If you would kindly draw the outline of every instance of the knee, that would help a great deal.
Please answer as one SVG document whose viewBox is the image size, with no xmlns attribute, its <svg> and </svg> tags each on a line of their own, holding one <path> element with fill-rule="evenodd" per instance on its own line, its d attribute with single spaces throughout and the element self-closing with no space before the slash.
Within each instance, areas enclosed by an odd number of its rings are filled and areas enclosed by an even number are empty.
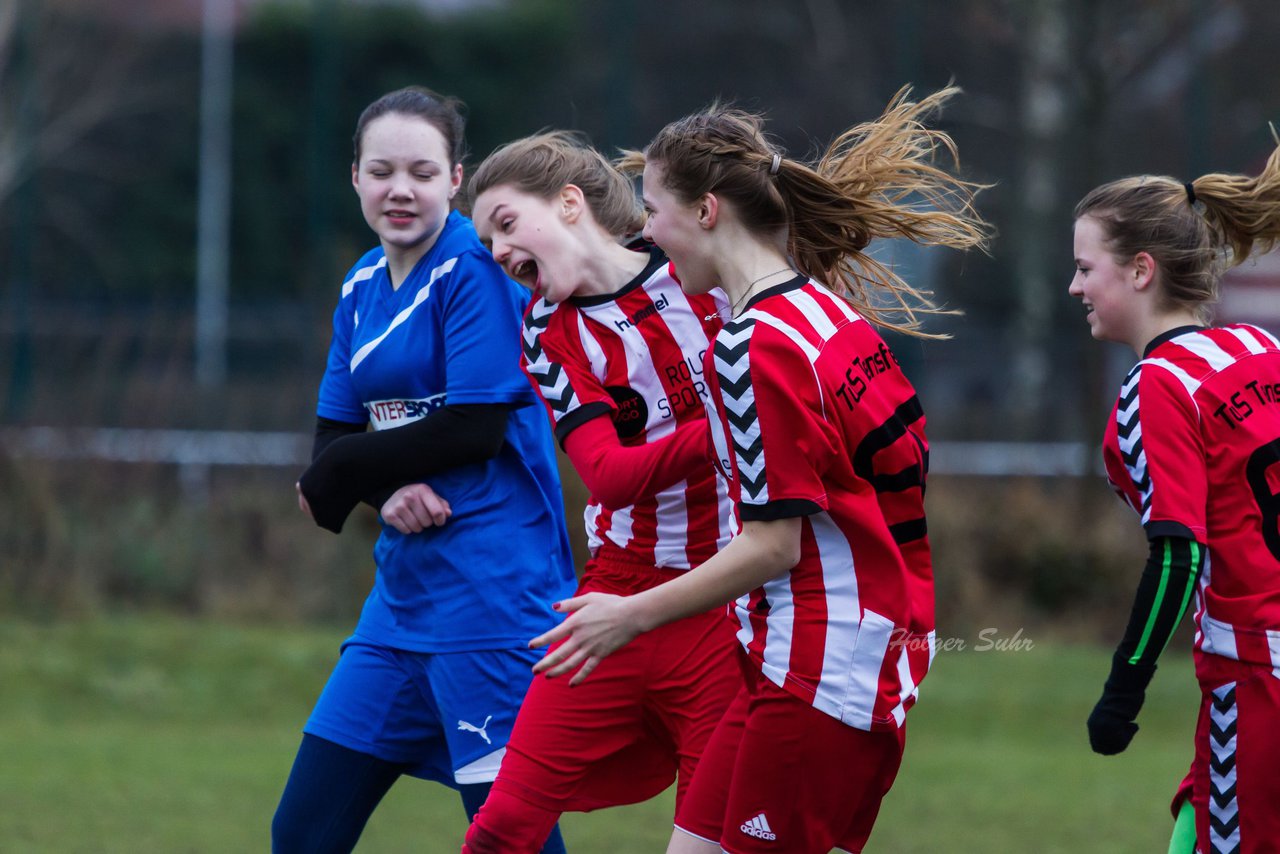
<svg viewBox="0 0 1280 854">
<path fill-rule="evenodd" d="M 490 831 L 483 828 L 474 821 L 470 826 L 465 836 L 462 848 L 462 854 L 503 854 L 503 847 L 499 838 Z"/>
<path fill-rule="evenodd" d="M 314 850 L 311 844 L 312 840 L 308 839 L 304 823 L 298 820 L 286 802 L 282 801 L 274 814 L 271 825 L 271 854 L 294 854 Z"/>
</svg>

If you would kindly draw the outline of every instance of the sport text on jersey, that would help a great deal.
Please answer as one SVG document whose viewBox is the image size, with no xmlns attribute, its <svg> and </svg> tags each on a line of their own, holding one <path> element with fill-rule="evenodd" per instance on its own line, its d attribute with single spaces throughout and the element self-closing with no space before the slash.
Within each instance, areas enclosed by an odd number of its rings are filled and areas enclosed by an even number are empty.
<svg viewBox="0 0 1280 854">
<path fill-rule="evenodd" d="M 386 429 L 417 421 L 446 404 L 446 393 L 441 393 L 424 399 L 410 400 L 396 399 L 367 402 L 365 405 L 370 414 L 370 419 L 375 429 Z"/>
<path fill-rule="evenodd" d="M 657 401 L 657 409 L 662 417 L 673 417 L 688 409 L 703 407 L 708 397 L 708 391 L 702 378 L 706 348 L 698 352 L 697 358 L 687 357 L 676 363 L 666 365 L 663 371 L 672 392 Z"/>
<path fill-rule="evenodd" d="M 869 382 L 884 373 L 896 368 L 899 364 L 896 357 L 882 340 L 874 352 L 865 356 L 855 356 L 844 372 L 844 380 L 837 388 L 835 393 L 845 404 L 851 412 L 867 390 Z"/>
<path fill-rule="evenodd" d="M 624 331 L 637 325 L 671 305 L 668 298 L 665 294 L 660 296 L 649 305 L 639 309 L 632 315 L 623 320 L 613 322 L 619 331 Z"/>
<path fill-rule="evenodd" d="M 1213 417 L 1220 419 L 1233 430 L 1256 412 L 1255 404 L 1260 407 L 1267 407 L 1280 403 L 1280 383 L 1261 383 L 1256 379 L 1243 384 L 1241 388 L 1229 396 L 1226 401 L 1213 410 Z"/>
</svg>

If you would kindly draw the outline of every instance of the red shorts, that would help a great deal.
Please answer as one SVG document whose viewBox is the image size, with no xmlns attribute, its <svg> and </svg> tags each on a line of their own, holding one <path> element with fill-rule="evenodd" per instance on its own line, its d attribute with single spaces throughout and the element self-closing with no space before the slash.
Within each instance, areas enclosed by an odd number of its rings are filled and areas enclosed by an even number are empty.
<svg viewBox="0 0 1280 854">
<path fill-rule="evenodd" d="M 1202 854 L 1280 852 L 1280 749 L 1280 676 L 1271 668 L 1242 663 L 1217 656 L 1202 655 L 1197 658 L 1197 673 L 1201 681 L 1202 701 L 1195 739 L 1195 757 L 1192 767 L 1192 803 L 1195 809 L 1198 849 Z"/>
<path fill-rule="evenodd" d="M 648 631 L 605 659 L 584 683 L 570 688 L 568 677 L 552 679 L 535 677 L 520 709 L 494 789 L 506 791 L 546 811 L 582 811 L 643 801 L 661 792 L 678 778 L 677 802 L 679 806 L 708 739 L 740 684 L 733 627 L 721 608 Z M 589 563 L 578 592 L 637 593 L 683 573 L 626 563 L 604 552 Z M 500 825 L 503 817 L 481 811 L 485 824 Z"/>
<path fill-rule="evenodd" d="M 709 742 L 676 823 L 678 829 L 710 842 L 718 842 L 725 852 L 828 852 L 834 847 L 850 852 L 862 851 L 883 799 L 897 775 L 905 744 L 905 729 L 869 732 L 848 726 L 777 687 L 746 662 L 747 681 Z"/>
</svg>

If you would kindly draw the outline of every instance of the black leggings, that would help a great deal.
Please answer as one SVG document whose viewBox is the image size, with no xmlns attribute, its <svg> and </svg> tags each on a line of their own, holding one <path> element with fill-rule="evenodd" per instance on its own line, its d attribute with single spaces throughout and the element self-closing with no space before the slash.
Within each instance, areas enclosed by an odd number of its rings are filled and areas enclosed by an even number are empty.
<svg viewBox="0 0 1280 854">
<path fill-rule="evenodd" d="M 272 851 L 276 854 L 346 854 L 353 850 L 371 814 L 393 784 L 409 767 L 346 748 L 319 737 L 305 733 L 272 823 Z M 461 785 L 460 792 L 469 823 L 485 800 L 490 783 Z M 552 830 L 542 854 L 564 854 L 565 848 L 558 826 Z"/>
</svg>

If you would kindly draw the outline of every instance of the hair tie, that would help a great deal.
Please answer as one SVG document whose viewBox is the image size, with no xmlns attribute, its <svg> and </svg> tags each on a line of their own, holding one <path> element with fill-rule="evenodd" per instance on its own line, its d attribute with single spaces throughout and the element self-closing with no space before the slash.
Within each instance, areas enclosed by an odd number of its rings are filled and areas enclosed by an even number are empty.
<svg viewBox="0 0 1280 854">
<path fill-rule="evenodd" d="M 1197 203 L 1197 199 L 1193 185 L 1191 182 L 1185 182 L 1183 186 L 1186 192 L 1187 198 L 1189 205 L 1193 206 Z"/>
<path fill-rule="evenodd" d="M 782 158 L 780 154 L 774 153 L 772 156 L 772 161 L 769 170 L 769 176 L 775 176 L 778 174 Z"/>
</svg>

